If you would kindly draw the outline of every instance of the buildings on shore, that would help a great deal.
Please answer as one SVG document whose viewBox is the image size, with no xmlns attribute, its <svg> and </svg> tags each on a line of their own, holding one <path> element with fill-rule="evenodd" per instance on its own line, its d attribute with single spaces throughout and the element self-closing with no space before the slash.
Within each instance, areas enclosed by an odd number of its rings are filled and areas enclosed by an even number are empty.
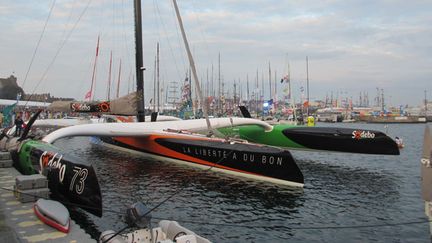
<svg viewBox="0 0 432 243">
<path fill-rule="evenodd" d="M 281 119 L 292 119 L 295 115 L 304 117 L 307 114 L 315 116 L 318 121 L 336 122 L 343 121 L 366 121 L 370 120 L 374 117 L 381 117 L 376 120 L 392 120 L 390 119 L 383 119 L 382 117 L 397 117 L 395 121 L 409 120 L 408 117 L 426 117 L 432 121 L 432 102 L 425 101 L 425 103 L 416 107 L 401 106 L 397 107 L 386 107 L 384 101 L 384 96 L 382 89 L 375 99 L 374 107 L 370 105 L 368 94 L 360 94 L 359 100 L 354 105 L 352 99 L 347 98 L 338 100 L 326 97 L 326 99 L 307 102 L 304 99 L 300 102 L 294 103 L 290 103 L 289 96 L 284 96 L 279 100 L 273 99 L 267 100 L 263 98 L 263 95 L 254 92 L 250 95 L 242 95 L 241 91 L 234 88 L 231 93 L 222 93 L 221 97 L 211 96 L 205 97 L 205 102 L 210 116 L 231 116 L 240 115 L 238 105 L 246 106 L 249 110 L 253 117 L 257 117 L 262 118 L 271 116 Z M 24 106 L 21 108 L 36 107 L 42 108 L 57 100 L 72 101 L 75 99 L 69 98 L 60 98 L 54 97 L 49 93 L 27 95 L 22 88 L 18 86 L 16 77 L 12 75 L 7 78 L 0 78 L 0 110 L 18 100 L 26 101 L 17 103 L 17 107 Z M 165 105 L 163 101 L 156 110 L 163 114 L 168 114 L 178 116 L 182 118 L 198 117 L 202 116 L 202 105 L 196 98 L 192 100 L 192 93 L 190 87 L 182 87 L 182 97 L 178 97 L 177 101 Z M 149 113 L 155 109 L 155 104 L 145 104 L 146 112 Z M 244 96 L 248 96 L 245 100 Z"/>
</svg>

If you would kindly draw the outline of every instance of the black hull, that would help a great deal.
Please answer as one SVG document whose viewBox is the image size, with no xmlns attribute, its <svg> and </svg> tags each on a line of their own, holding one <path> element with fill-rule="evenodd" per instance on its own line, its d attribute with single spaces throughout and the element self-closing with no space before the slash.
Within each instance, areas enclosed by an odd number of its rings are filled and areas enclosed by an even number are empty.
<svg viewBox="0 0 432 243">
<path fill-rule="evenodd" d="M 30 151 L 29 158 L 34 167 L 41 169 L 43 174 L 47 176 L 51 197 L 62 202 L 66 205 L 79 207 L 97 216 L 102 216 L 102 200 L 101 193 L 97 177 L 93 167 L 89 164 L 75 157 L 66 154 L 50 146 L 44 146 L 40 147 L 33 147 Z"/>
<path fill-rule="evenodd" d="M 290 152 L 279 148 L 251 144 L 239 143 L 229 143 L 219 140 L 172 138 L 159 137 L 152 139 L 146 138 L 133 138 L 138 140 L 143 139 L 147 139 L 146 144 L 151 143 L 153 150 L 143 146 L 138 147 L 134 144 L 125 142 L 120 139 L 102 138 L 103 141 L 113 145 L 171 159 L 181 160 L 189 163 L 198 165 L 211 166 L 217 169 L 226 170 L 226 172 L 233 172 L 248 177 L 260 177 L 260 179 L 271 181 L 278 180 L 292 182 L 291 184 L 304 184 L 303 175 L 296 163 Z M 291 183 L 281 183 L 285 185 Z"/>
<path fill-rule="evenodd" d="M 301 127 L 297 128 L 289 128 L 282 131 L 284 135 L 291 140 L 309 149 L 324 150 L 355 153 L 392 155 L 399 155 L 399 149 L 395 141 L 383 133 L 378 131 L 343 128 L 321 127 Z"/>
</svg>

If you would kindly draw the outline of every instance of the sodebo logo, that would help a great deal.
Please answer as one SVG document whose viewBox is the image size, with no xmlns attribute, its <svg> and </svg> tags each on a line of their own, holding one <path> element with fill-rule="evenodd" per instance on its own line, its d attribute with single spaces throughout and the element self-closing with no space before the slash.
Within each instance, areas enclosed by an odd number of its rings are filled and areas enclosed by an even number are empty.
<svg viewBox="0 0 432 243">
<path fill-rule="evenodd" d="M 90 111 L 91 107 L 89 105 L 85 104 L 74 103 L 73 105 L 72 103 L 72 110 L 75 111 Z"/>
<path fill-rule="evenodd" d="M 371 138 L 371 139 L 375 138 L 375 134 L 371 132 L 367 131 L 360 131 L 354 130 L 352 133 L 352 138 L 356 139 Z"/>
</svg>

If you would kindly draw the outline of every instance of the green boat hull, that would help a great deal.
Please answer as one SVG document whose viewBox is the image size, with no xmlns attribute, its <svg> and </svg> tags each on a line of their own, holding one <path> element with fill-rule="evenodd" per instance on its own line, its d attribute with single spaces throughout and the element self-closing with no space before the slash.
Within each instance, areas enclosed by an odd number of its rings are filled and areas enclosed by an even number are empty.
<svg viewBox="0 0 432 243">
<path fill-rule="evenodd" d="M 233 137 L 238 137 L 246 140 L 250 142 L 258 143 L 263 144 L 274 146 L 292 148 L 304 149 L 308 149 L 308 148 L 299 144 L 284 136 L 283 131 L 288 128 L 296 127 L 292 125 L 277 125 L 273 126 L 273 130 L 267 133 L 262 127 L 255 125 L 248 125 L 246 126 L 241 126 L 227 127 L 218 129 L 223 135 Z"/>
<path fill-rule="evenodd" d="M 352 153 L 374 154 L 399 155 L 399 149 L 395 141 L 383 133 L 379 131 L 350 128 L 326 127 L 311 127 L 282 124 L 273 125 L 273 131 L 267 132 L 261 126 L 253 125 L 228 127 L 217 129 L 225 136 L 237 137 L 251 142 L 264 144 L 274 146 L 305 150 L 317 150 Z"/>
<path fill-rule="evenodd" d="M 70 155 L 58 148 L 50 144 L 36 140 L 22 141 L 17 151 L 12 152 L 12 157 L 14 162 L 14 166 L 23 174 L 28 175 L 39 173 L 43 174 L 47 177 L 50 190 L 52 197 L 62 202 L 71 203 L 85 210 L 98 216 L 102 216 L 102 201 L 101 192 L 96 174 L 92 165 L 76 157 Z"/>
</svg>

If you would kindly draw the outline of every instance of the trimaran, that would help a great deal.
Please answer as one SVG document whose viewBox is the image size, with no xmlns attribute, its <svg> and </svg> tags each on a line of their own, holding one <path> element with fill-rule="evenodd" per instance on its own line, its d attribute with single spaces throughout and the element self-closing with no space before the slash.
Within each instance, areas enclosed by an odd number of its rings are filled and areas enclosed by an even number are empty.
<svg viewBox="0 0 432 243">
<path fill-rule="evenodd" d="M 10 151 L 15 167 L 23 174 L 43 173 L 47 176 L 52 197 L 66 204 L 80 207 L 98 216 L 102 216 L 102 205 L 101 192 L 95 171 L 90 163 L 71 155 L 51 144 L 57 139 L 67 136 L 105 136 L 112 140 L 118 145 L 170 160 L 180 161 L 221 171 L 296 186 L 303 186 L 303 176 L 289 151 L 274 147 L 250 143 L 240 140 L 230 140 L 191 133 L 196 130 L 204 130 L 207 123 L 211 123 L 213 129 L 234 125 L 259 125 L 268 130 L 273 128 L 266 123 L 252 119 L 240 118 L 227 118 L 206 120 L 157 122 L 149 123 L 117 123 L 75 125 L 60 129 L 47 135 L 41 140 L 28 133 L 40 113 L 36 113 L 28 123 L 24 133 L 21 137 L 7 136 L 7 129 L 3 130 L 0 136 L 0 149 Z M 142 92 L 142 74 L 142 49 L 137 46 L 137 92 Z M 139 122 L 144 120 L 143 103 L 141 99 L 137 102 Z M 140 36 L 141 31 L 137 30 L 135 35 Z M 136 14 L 137 18 L 141 18 L 140 14 Z M 184 128 L 191 132 L 183 132 Z"/>
<path fill-rule="evenodd" d="M 172 121 L 144 123 L 143 101 L 139 99 L 137 104 L 138 116 L 138 123 L 122 123 L 88 124 L 66 127 L 53 132 L 42 139 L 49 144 L 62 137 L 77 136 L 100 136 L 104 141 L 117 146 L 142 152 L 154 157 L 177 161 L 214 170 L 293 186 L 302 187 L 304 183 L 303 175 L 289 151 L 280 148 L 247 142 L 246 140 L 219 138 L 198 134 L 193 132 L 206 130 L 212 132 L 219 128 L 235 125 L 255 125 L 264 126 L 266 130 L 272 130 L 271 126 L 264 122 L 253 119 L 241 118 L 222 118 L 208 119 L 205 107 L 204 114 L 207 118 L 189 121 Z M 138 16 L 135 32 L 137 42 L 136 53 L 137 97 L 141 97 L 143 90 L 141 34 L 140 16 Z M 200 100 L 202 99 L 194 62 L 187 41 L 176 2 L 173 1 L 195 82 Z"/>
<path fill-rule="evenodd" d="M 214 170 L 277 183 L 303 187 L 304 182 L 303 175 L 289 151 L 279 148 L 283 147 L 377 154 L 400 154 L 393 140 L 381 132 L 355 129 L 333 128 L 288 127 L 284 125 L 278 125 L 272 126 L 262 121 L 249 118 L 220 118 L 144 123 L 144 108 L 142 99 L 137 99 L 137 123 L 120 123 L 88 124 L 72 126 L 60 129 L 47 136 L 42 140 L 50 144 L 62 137 L 77 136 L 99 136 L 105 142 L 112 145 L 145 153 L 158 159 L 172 160 L 206 168 L 210 167 Z M 142 97 L 143 90 L 141 28 L 141 15 L 136 13 L 136 59 L 137 97 Z M 194 62 L 190 51 L 177 5 L 174 1 L 177 16 L 200 100 L 202 99 Z M 217 138 L 201 134 L 209 132 L 230 135 L 236 135 L 239 139 Z M 203 106 L 204 115 L 207 116 L 207 109 Z"/>
<path fill-rule="evenodd" d="M 79 136 L 98 136 L 114 145 L 148 154 L 155 157 L 185 163 L 223 172 L 299 187 L 304 185 L 303 175 L 289 151 L 275 146 L 289 147 L 280 137 L 284 135 L 301 146 L 314 148 L 311 144 L 307 145 L 298 141 L 284 129 L 255 119 L 247 118 L 221 118 L 158 122 L 144 123 L 144 107 L 142 97 L 143 90 L 141 28 L 141 13 L 136 9 L 136 60 L 137 88 L 138 96 L 142 98 L 137 100 L 138 122 L 91 124 L 75 125 L 57 130 L 47 135 L 41 140 L 29 139 L 28 133 L 37 116 L 33 116 L 21 138 L 7 136 L 4 131 L 0 137 L 0 148 L 11 152 L 14 164 L 23 174 L 29 174 L 42 172 L 47 175 L 52 196 L 60 198 L 63 202 L 67 201 L 88 211 L 100 216 L 102 212 L 101 194 L 96 174 L 90 163 L 69 155 L 51 144 L 62 137 Z M 380 140 L 384 135 L 369 131 L 361 131 L 353 132 L 340 130 L 326 133 L 327 137 L 323 135 L 323 130 L 306 128 L 299 128 L 292 131 L 304 129 L 302 136 L 298 135 L 299 139 L 306 133 L 313 135 L 312 140 L 317 139 L 316 143 L 328 144 L 327 140 L 330 135 L 340 142 L 351 140 L 355 146 L 363 148 L 365 144 Z M 226 134 L 236 132 L 240 139 L 216 138 L 208 135 L 209 130 L 216 134 L 222 131 Z M 193 60 L 187 45 L 186 37 L 183 31 L 183 35 L 191 67 L 195 70 Z M 336 148 L 340 145 L 334 145 L 330 150 L 348 152 L 363 152 Z M 398 152 L 385 152 L 376 149 L 373 153 L 392 154 L 398 154 Z M 194 70 L 196 87 L 200 86 Z M 177 9 L 176 13 L 180 23 L 181 19 Z M 386 143 L 392 144 L 393 140 L 389 138 Z M 207 135 L 197 134 L 204 131 Z M 282 141 L 277 144 L 273 141 Z"/>
</svg>

